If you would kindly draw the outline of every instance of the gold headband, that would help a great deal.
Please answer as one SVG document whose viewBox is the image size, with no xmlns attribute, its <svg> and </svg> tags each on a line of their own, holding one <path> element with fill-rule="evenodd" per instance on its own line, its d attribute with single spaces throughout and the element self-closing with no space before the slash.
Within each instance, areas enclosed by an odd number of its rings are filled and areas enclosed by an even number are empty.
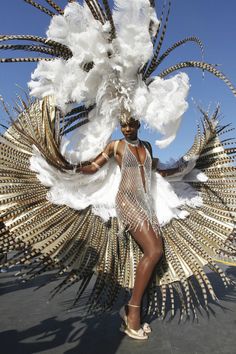
<svg viewBox="0 0 236 354">
<path fill-rule="evenodd" d="M 131 112 L 125 109 L 124 108 L 121 112 L 120 117 L 120 123 L 128 123 L 132 117 Z"/>
</svg>

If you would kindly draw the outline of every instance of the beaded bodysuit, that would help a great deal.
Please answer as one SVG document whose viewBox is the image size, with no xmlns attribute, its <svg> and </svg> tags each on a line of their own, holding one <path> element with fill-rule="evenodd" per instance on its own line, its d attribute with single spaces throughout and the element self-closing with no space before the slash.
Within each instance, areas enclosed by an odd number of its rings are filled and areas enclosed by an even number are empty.
<svg viewBox="0 0 236 354">
<path fill-rule="evenodd" d="M 139 227 L 141 229 L 144 222 L 147 221 L 153 228 L 154 232 L 158 235 L 160 234 L 159 224 L 153 207 L 153 202 L 151 194 L 151 180 L 152 160 L 149 152 L 145 145 L 146 156 L 143 164 L 140 163 L 129 147 L 129 145 L 125 140 L 125 145 L 121 168 L 121 179 L 118 192 L 116 196 L 116 210 L 118 219 L 122 229 L 131 229 L 135 230 Z"/>
</svg>

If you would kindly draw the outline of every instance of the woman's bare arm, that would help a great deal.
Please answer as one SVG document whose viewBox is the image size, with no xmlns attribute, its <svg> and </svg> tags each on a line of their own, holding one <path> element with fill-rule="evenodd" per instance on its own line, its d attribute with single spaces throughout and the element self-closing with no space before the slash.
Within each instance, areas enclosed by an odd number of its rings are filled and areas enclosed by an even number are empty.
<svg viewBox="0 0 236 354">
<path fill-rule="evenodd" d="M 162 169 L 158 169 L 157 167 L 156 171 L 163 177 L 171 176 L 172 175 L 176 173 L 180 172 L 180 171 L 179 167 L 175 167 L 177 168 Z"/>
<path fill-rule="evenodd" d="M 171 176 L 172 175 L 181 172 L 186 166 L 186 162 L 184 162 L 178 166 L 173 168 L 163 169 L 158 168 L 158 159 L 156 158 L 153 159 L 154 170 L 156 171 L 163 177 Z"/>
<path fill-rule="evenodd" d="M 76 166 L 76 172 L 82 173 L 85 174 L 93 174 L 97 172 L 102 166 L 106 164 L 109 159 L 113 154 L 114 148 L 114 141 L 110 142 L 100 154 L 93 160 L 87 163 L 85 164 L 87 165 L 80 165 Z"/>
<path fill-rule="evenodd" d="M 153 156 L 151 144 L 147 142 L 144 142 L 145 145 L 148 149 L 152 158 L 152 170 L 156 171 L 157 172 L 164 177 L 170 176 L 181 171 L 181 168 L 179 166 L 174 168 L 165 169 L 161 169 L 158 167 L 158 163 L 159 159 L 158 158 L 154 158 Z"/>
</svg>

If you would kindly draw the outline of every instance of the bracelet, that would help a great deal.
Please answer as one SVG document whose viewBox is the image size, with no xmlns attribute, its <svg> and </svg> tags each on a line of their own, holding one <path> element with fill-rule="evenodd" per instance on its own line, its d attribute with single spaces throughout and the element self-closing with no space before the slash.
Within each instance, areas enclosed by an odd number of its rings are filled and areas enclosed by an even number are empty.
<svg viewBox="0 0 236 354">
<path fill-rule="evenodd" d="M 109 160 L 109 156 L 104 152 L 102 152 L 102 156 L 108 161 Z"/>
<path fill-rule="evenodd" d="M 95 166 L 97 170 L 99 170 L 101 166 L 100 167 L 97 163 L 93 162 L 90 164 Z"/>
</svg>

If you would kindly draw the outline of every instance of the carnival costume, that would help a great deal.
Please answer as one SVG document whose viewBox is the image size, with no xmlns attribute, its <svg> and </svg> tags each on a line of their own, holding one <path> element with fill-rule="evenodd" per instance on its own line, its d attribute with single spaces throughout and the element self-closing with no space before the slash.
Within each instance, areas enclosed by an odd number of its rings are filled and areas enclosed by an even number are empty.
<svg viewBox="0 0 236 354">
<path fill-rule="evenodd" d="M 45 53 L 47 57 L 15 58 L 3 58 L 0 62 L 39 62 L 29 85 L 34 100 L 26 103 L 22 98 L 22 107 L 17 106 L 18 117 L 0 138 L 1 165 L 0 169 L 1 211 L 1 220 L 4 224 L 0 234 L 1 252 L 17 251 L 8 262 L 8 266 L 22 264 L 21 277 L 30 278 L 50 269 L 58 269 L 58 274 L 66 276 L 55 292 L 60 291 L 75 283 L 79 284 L 76 302 L 96 274 L 96 278 L 88 303 L 90 310 L 106 310 L 113 306 L 121 289 L 133 289 L 137 265 L 143 254 L 129 232 L 129 227 L 139 227 L 146 219 L 162 235 L 164 246 L 164 257 L 155 270 L 147 292 L 147 307 L 149 312 L 165 315 L 169 297 L 173 316 L 181 302 L 181 314 L 195 312 L 196 299 L 207 309 L 208 293 L 215 300 L 216 296 L 206 273 L 205 265 L 218 274 L 226 286 L 231 282 L 215 262 L 222 261 L 235 265 L 236 248 L 235 243 L 236 187 L 235 168 L 232 164 L 236 150 L 230 139 L 221 141 L 219 136 L 228 128 L 218 125 L 218 107 L 211 117 L 203 111 L 203 131 L 198 131 L 193 146 L 174 166 L 180 166 L 179 172 L 170 177 L 163 178 L 159 173 L 151 170 L 151 156 L 147 148 L 143 167 L 145 178 L 145 191 L 139 171 L 140 165 L 126 142 L 121 171 L 112 156 L 97 173 L 91 176 L 75 172 L 77 166 L 92 160 L 103 151 L 120 119 L 128 114 L 164 135 L 163 139 L 155 141 L 158 146 L 165 147 L 174 140 L 183 114 L 187 108 L 186 98 L 189 87 L 188 75 L 181 73 L 166 79 L 174 71 L 188 67 L 199 68 L 208 71 L 224 81 L 236 95 L 235 89 L 228 79 L 215 67 L 202 61 L 191 61 L 181 62 L 153 76 L 161 63 L 174 49 L 189 41 L 196 42 L 202 50 L 202 43 L 197 37 L 189 37 L 178 42 L 160 55 L 171 5 L 164 6 L 159 21 L 155 12 L 154 0 L 115 0 L 113 13 L 107 0 L 88 0 L 81 4 L 71 0 L 63 11 L 53 0 L 46 0 L 53 11 L 31 0 L 24 0 L 52 17 L 46 38 L 29 35 L 1 35 L 0 41 L 23 40 L 39 44 L 1 44 L 0 49 L 24 50 Z M 196 291 L 200 287 L 202 296 Z M 69 137 L 65 135 L 73 131 Z"/>
<path fill-rule="evenodd" d="M 144 162 L 142 166 L 130 149 L 129 144 L 125 141 L 125 148 L 122 160 L 121 173 L 121 177 L 118 191 L 116 197 L 116 209 L 118 220 L 122 222 L 121 230 L 126 228 L 135 230 L 142 227 L 142 225 L 146 220 L 148 224 L 151 224 L 156 234 L 159 235 L 159 224 L 153 206 L 153 202 L 151 192 L 151 182 L 152 160 L 147 148 Z M 143 167 L 144 175 L 144 181 L 142 180 L 142 176 L 140 171 L 140 167 Z"/>
</svg>

